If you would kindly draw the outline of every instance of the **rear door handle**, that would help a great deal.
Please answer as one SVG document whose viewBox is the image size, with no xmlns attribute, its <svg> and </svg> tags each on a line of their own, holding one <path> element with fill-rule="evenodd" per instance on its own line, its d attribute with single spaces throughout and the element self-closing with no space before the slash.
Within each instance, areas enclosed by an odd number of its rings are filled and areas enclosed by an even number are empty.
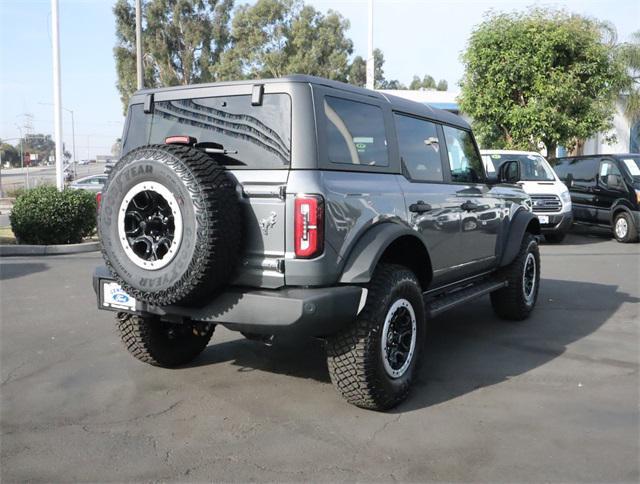
<svg viewBox="0 0 640 484">
<path fill-rule="evenodd" d="M 466 211 L 474 211 L 478 209 L 479 207 L 479 205 L 474 202 L 468 200 L 461 205 L 461 208 Z"/>
<path fill-rule="evenodd" d="M 433 210 L 432 209 L 431 205 L 420 200 L 415 203 L 414 203 L 409 206 L 409 210 L 414 213 L 418 213 L 418 214 L 426 212 Z"/>
</svg>

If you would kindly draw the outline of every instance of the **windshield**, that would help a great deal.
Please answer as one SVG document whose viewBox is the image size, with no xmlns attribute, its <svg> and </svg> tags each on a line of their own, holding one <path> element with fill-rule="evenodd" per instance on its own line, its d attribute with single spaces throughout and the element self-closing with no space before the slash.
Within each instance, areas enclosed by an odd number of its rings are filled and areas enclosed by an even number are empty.
<svg viewBox="0 0 640 484">
<path fill-rule="evenodd" d="M 198 143 L 214 143 L 217 148 L 228 150 L 228 154 L 211 154 L 219 163 L 233 168 L 266 169 L 287 168 L 290 162 L 291 130 L 291 102 L 288 94 L 264 94 L 262 105 L 254 106 L 249 95 L 185 99 L 169 101 L 159 101 L 154 103 L 154 112 L 145 114 L 141 103 L 130 106 L 128 127 L 123 144 L 123 155 L 135 148 L 150 144 L 164 144 L 166 138 L 172 136 L 190 136 L 196 139 Z"/>
<path fill-rule="evenodd" d="M 640 182 L 640 156 L 630 156 L 621 158 L 623 164 L 626 170 L 632 178 L 633 178 L 634 182 Z"/>
<path fill-rule="evenodd" d="M 492 167 L 495 171 L 499 170 L 500 165 L 507 161 L 518 161 L 520 164 L 520 181 L 555 181 L 554 173 L 544 158 L 540 155 L 528 154 L 530 155 L 520 154 L 514 154 L 502 153 L 500 154 L 484 154 L 483 159 L 489 172 Z"/>
</svg>

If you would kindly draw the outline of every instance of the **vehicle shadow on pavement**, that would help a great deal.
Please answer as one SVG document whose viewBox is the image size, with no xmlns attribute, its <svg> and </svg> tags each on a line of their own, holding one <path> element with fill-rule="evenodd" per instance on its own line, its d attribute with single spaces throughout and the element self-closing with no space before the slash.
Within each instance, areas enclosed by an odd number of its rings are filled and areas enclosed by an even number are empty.
<svg viewBox="0 0 640 484">
<path fill-rule="evenodd" d="M 3 263 L 0 267 L 0 280 L 3 281 L 13 279 L 44 271 L 49 268 L 46 263 L 36 262 L 12 262 L 8 263 Z"/>
<path fill-rule="evenodd" d="M 245 339 L 238 334 L 241 339 L 215 344 L 215 331 L 214 334 L 214 344 L 209 346 L 196 360 L 187 366 L 202 366 L 225 362 L 230 362 L 244 372 L 257 370 L 314 380 L 330 384 L 323 341 L 309 337 L 301 338 L 295 338 L 291 336 L 278 337 L 272 346 L 268 346 L 262 343 Z"/>
<path fill-rule="evenodd" d="M 451 311 L 431 321 L 422 367 L 410 398 L 391 412 L 402 413 L 446 402 L 481 388 L 493 385 L 526 373 L 562 355 L 570 344 L 593 333 L 603 324 L 625 303 L 640 303 L 640 298 L 618 291 L 617 286 L 583 282 L 543 279 L 537 307 L 530 319 L 520 322 L 502 321 L 494 315 L 488 298 L 481 298 L 473 303 Z M 241 339 L 211 345 L 190 367 L 229 362 L 243 372 L 258 370 L 330 383 L 323 345 L 320 340 L 283 337 L 270 347 L 258 342 Z"/>
<path fill-rule="evenodd" d="M 607 242 L 614 238 L 610 229 L 608 229 L 597 227 L 591 227 L 578 225 L 572 227 L 564 240 L 560 243 L 546 243 L 546 245 L 587 245 Z"/>
<path fill-rule="evenodd" d="M 488 297 L 433 319 L 425 350 L 421 371 L 410 398 L 392 412 L 400 413 L 430 406 L 451 400 L 483 387 L 491 386 L 528 372 L 564 354 L 568 345 L 591 334 L 607 321 L 625 303 L 638 304 L 640 298 L 618 291 L 617 286 L 583 282 L 543 279 L 537 306 L 530 318 L 521 322 L 503 321 L 494 316 Z M 586 355 L 572 355 L 571 358 L 584 362 L 624 366 L 628 363 L 612 360 L 603 361 Z"/>
</svg>

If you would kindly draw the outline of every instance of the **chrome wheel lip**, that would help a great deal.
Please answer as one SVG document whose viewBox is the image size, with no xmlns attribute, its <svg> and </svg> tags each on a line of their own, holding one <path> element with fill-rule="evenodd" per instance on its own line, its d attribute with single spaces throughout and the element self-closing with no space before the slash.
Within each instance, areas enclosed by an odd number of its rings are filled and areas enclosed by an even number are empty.
<svg viewBox="0 0 640 484">
<path fill-rule="evenodd" d="M 614 231 L 615 229 L 616 236 L 621 239 L 622 239 L 627 236 L 628 230 L 628 224 L 626 220 L 622 217 L 619 217 L 616 221 Z"/>
<path fill-rule="evenodd" d="M 176 198 L 165 186 L 160 183 L 152 181 L 145 181 L 137 184 L 130 189 L 124 197 L 119 207 L 117 224 L 118 230 L 118 238 L 125 253 L 134 264 L 139 267 L 148 270 L 158 270 L 167 266 L 174 258 L 177 253 L 181 243 L 183 234 L 183 220 L 181 210 Z M 146 260 L 138 256 L 133 250 L 128 240 L 125 230 L 125 218 L 129 204 L 133 198 L 144 191 L 151 191 L 162 197 L 168 204 L 172 211 L 174 227 L 173 239 L 166 255 L 157 260 Z"/>
<path fill-rule="evenodd" d="M 384 369 L 388 376 L 394 379 L 402 377 L 411 365 L 415 351 L 417 339 L 417 322 L 414 310 L 412 304 L 406 299 L 402 298 L 395 301 L 388 310 L 383 327 L 381 338 L 381 353 Z M 392 320 L 395 314 L 401 308 L 405 308 L 409 313 L 411 320 L 411 341 L 408 354 L 403 364 L 400 368 L 396 369 L 392 367 L 387 354 L 388 339 Z"/>
<path fill-rule="evenodd" d="M 529 252 L 526 257 L 523 269 L 522 284 L 523 294 L 525 301 L 530 305 L 533 301 L 536 288 L 537 266 L 535 257 L 533 253 Z"/>
</svg>

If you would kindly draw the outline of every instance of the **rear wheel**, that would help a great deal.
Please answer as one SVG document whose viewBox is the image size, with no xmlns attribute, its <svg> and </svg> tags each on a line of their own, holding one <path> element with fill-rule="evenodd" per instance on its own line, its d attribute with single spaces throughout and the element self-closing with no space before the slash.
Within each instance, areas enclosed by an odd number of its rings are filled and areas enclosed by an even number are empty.
<svg viewBox="0 0 640 484">
<path fill-rule="evenodd" d="M 531 233 L 526 233 L 522 240 L 520 250 L 515 260 L 502 271 L 508 283 L 506 287 L 490 294 L 492 306 L 496 314 L 504 319 L 515 320 L 524 320 L 529 316 L 535 305 L 538 295 L 540 276 L 540 263 L 539 248 L 535 238 Z"/>
<path fill-rule="evenodd" d="M 638 230 L 631 215 L 624 211 L 619 213 L 614 217 L 613 230 L 614 236 L 618 242 L 627 243 L 636 242 L 638 239 Z"/>
<path fill-rule="evenodd" d="M 201 353 L 209 343 L 215 327 L 213 324 L 191 322 L 179 324 L 166 322 L 154 317 L 143 317 L 126 313 L 117 313 L 117 328 L 121 338 L 127 349 L 134 357 L 143 362 L 156 366 L 171 368 L 189 363 Z"/>
<path fill-rule="evenodd" d="M 376 410 L 386 410 L 402 402 L 407 396 L 418 369 L 419 360 L 425 337 L 425 312 L 421 288 L 416 276 L 402 265 L 381 264 L 375 273 L 370 286 L 366 304 L 354 323 L 327 341 L 328 367 L 333 384 L 346 400 L 359 407 Z"/>
</svg>

